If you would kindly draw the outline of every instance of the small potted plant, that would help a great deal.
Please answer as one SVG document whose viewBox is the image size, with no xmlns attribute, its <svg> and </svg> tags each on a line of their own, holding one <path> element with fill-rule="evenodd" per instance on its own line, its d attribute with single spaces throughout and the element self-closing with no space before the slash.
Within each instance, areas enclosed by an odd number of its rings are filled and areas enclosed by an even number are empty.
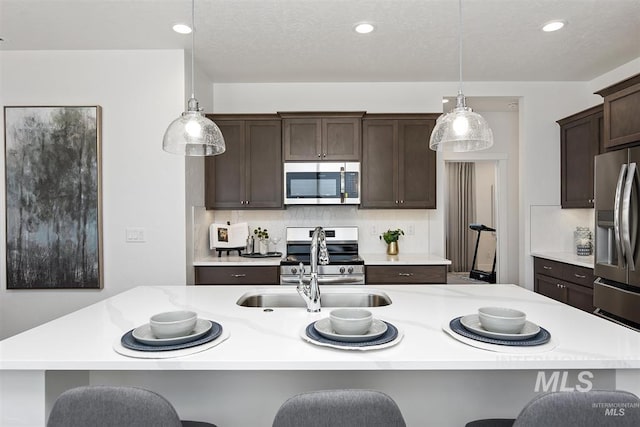
<svg viewBox="0 0 640 427">
<path fill-rule="evenodd" d="M 268 247 L 269 237 L 268 230 L 266 229 L 261 229 L 261 227 L 256 228 L 258 229 L 254 229 L 254 234 L 257 239 L 258 239 L 259 245 L 259 253 L 265 256 L 268 252 Z"/>
<path fill-rule="evenodd" d="M 383 239 L 387 244 L 387 255 L 397 255 L 399 250 L 398 245 L 398 240 L 401 235 L 404 235 L 404 231 L 402 229 L 390 230 L 390 229 L 381 234 L 379 239 Z"/>
</svg>

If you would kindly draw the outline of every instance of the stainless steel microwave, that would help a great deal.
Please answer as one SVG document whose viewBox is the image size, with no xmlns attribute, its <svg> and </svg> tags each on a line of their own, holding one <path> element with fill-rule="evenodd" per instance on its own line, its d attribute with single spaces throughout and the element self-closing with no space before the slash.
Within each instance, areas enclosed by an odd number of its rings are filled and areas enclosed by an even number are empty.
<svg viewBox="0 0 640 427">
<path fill-rule="evenodd" d="M 322 205 L 360 204 L 360 162 L 285 162 L 284 167 L 284 205 Z"/>
</svg>

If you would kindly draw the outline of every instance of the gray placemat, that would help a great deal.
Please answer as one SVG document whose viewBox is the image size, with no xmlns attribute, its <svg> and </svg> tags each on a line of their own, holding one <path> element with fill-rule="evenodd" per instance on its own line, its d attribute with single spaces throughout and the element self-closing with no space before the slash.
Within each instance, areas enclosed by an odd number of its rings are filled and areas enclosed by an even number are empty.
<svg viewBox="0 0 640 427">
<path fill-rule="evenodd" d="M 536 346 L 544 344 L 550 341 L 551 335 L 547 330 L 540 326 L 540 332 L 534 336 L 523 340 L 502 340 L 483 336 L 471 331 L 470 331 L 463 326 L 460 321 L 461 317 L 458 317 L 451 320 L 449 326 L 454 332 L 467 338 L 486 343 L 509 346 Z"/>
<path fill-rule="evenodd" d="M 364 347 L 380 345 L 388 343 L 397 338 L 398 334 L 398 330 L 395 326 L 388 322 L 384 322 L 387 326 L 387 331 L 379 337 L 369 341 L 357 342 L 346 342 L 329 339 L 319 334 L 314 327 L 315 322 L 311 322 L 306 329 L 306 335 L 315 341 L 322 343 L 345 347 Z"/>
<path fill-rule="evenodd" d="M 209 332 L 203 336 L 195 340 L 180 344 L 160 346 L 153 346 L 137 341 L 133 336 L 133 329 L 123 335 L 121 341 L 122 346 L 129 349 L 140 351 L 147 351 L 151 352 L 158 351 L 168 351 L 189 348 L 210 342 L 219 337 L 222 333 L 222 327 L 218 322 L 211 321 L 212 326 Z"/>
</svg>

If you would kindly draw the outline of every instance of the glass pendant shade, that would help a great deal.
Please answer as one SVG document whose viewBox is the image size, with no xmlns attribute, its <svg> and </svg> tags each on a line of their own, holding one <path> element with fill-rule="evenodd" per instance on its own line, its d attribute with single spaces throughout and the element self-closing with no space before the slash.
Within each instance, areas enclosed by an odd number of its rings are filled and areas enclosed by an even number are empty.
<svg viewBox="0 0 640 427">
<path fill-rule="evenodd" d="M 459 0 L 459 77 L 460 85 L 457 97 L 456 107 L 451 111 L 439 117 L 430 137 L 429 148 L 435 151 L 465 152 L 482 150 L 493 146 L 493 134 L 485 119 L 470 108 L 466 106 L 466 99 L 462 92 L 462 0 Z"/>
<path fill-rule="evenodd" d="M 224 138 L 218 126 L 201 112 L 198 101 L 195 97 L 195 66 L 194 62 L 195 50 L 195 0 L 191 0 L 192 14 L 191 32 L 192 38 L 191 61 L 191 96 L 187 103 L 187 110 L 171 123 L 165 132 L 163 139 L 163 150 L 170 153 L 186 156 L 212 156 L 224 153 L 226 149 Z"/>
<path fill-rule="evenodd" d="M 224 153 L 226 149 L 224 138 L 218 126 L 212 121 L 205 117 L 198 107 L 198 101 L 193 98 L 190 98 L 188 110 L 170 124 L 164 135 L 163 142 L 163 150 L 170 153 L 188 156 L 210 156 Z"/>
<path fill-rule="evenodd" d="M 433 150 L 440 151 L 461 152 L 476 151 L 488 148 L 493 145 L 493 134 L 485 119 L 480 115 L 472 111 L 472 109 L 466 106 L 464 95 L 458 94 L 456 107 L 451 111 L 442 115 L 437 119 L 436 124 L 430 138 L 429 148 Z"/>
</svg>

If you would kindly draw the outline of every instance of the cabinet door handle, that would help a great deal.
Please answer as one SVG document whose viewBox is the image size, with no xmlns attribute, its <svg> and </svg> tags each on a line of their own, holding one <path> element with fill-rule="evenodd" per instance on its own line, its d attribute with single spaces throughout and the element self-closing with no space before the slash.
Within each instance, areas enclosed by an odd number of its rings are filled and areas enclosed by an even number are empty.
<svg viewBox="0 0 640 427">
<path fill-rule="evenodd" d="M 398 276 L 402 276 L 407 277 L 413 276 L 413 273 L 405 273 L 402 272 L 398 273 Z"/>
<path fill-rule="evenodd" d="M 321 154 L 319 152 L 317 155 L 318 158 L 321 158 Z"/>
<path fill-rule="evenodd" d="M 403 204 L 404 204 L 404 200 L 401 200 L 400 203 Z"/>
<path fill-rule="evenodd" d="M 323 157 L 327 158 L 325 157 L 327 157 L 327 153 L 323 153 Z"/>
<path fill-rule="evenodd" d="M 241 205 L 243 205 L 245 203 L 244 200 L 241 200 Z"/>
<path fill-rule="evenodd" d="M 543 266 L 543 269 L 548 270 L 552 270 L 552 267 L 547 266 Z"/>
<path fill-rule="evenodd" d="M 395 204 L 398 204 L 400 202 L 397 200 L 396 199 Z"/>
<path fill-rule="evenodd" d="M 586 275 L 580 275 L 576 273 L 574 273 L 574 275 L 576 278 L 580 278 L 582 279 L 586 278 Z"/>
<path fill-rule="evenodd" d="M 246 277 L 246 274 L 232 274 L 231 276 L 235 278 L 241 278 Z"/>
<path fill-rule="evenodd" d="M 246 203 L 244 204 L 247 204 L 248 206 L 249 202 L 248 200 L 244 202 Z"/>
</svg>

